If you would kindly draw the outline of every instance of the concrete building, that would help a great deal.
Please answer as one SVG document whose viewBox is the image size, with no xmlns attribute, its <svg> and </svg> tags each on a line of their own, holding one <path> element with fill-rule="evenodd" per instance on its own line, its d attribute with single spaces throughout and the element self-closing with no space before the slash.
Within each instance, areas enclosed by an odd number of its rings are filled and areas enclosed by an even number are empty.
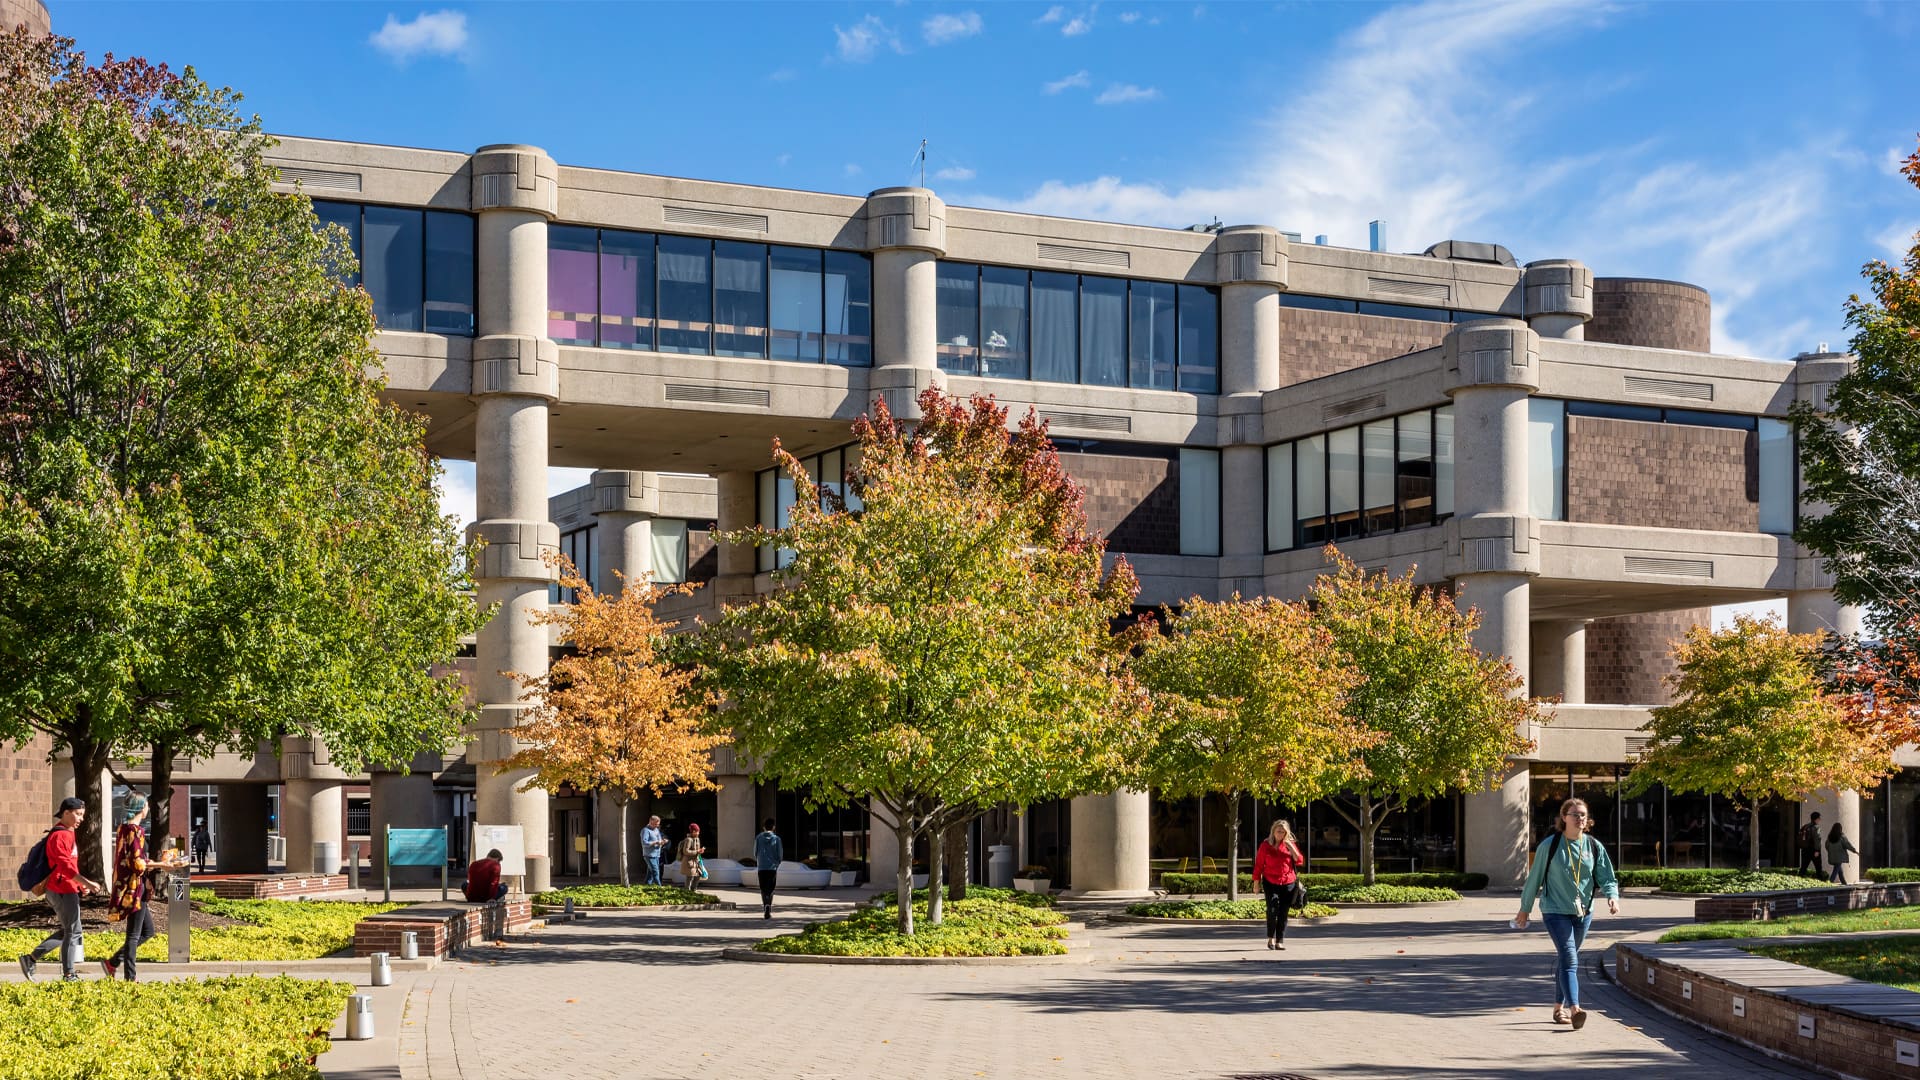
<svg viewBox="0 0 1920 1080">
<path fill-rule="evenodd" d="M 510 755 L 521 705 L 500 670 L 545 671 L 552 642 L 526 616 L 559 597 L 542 554 L 564 549 L 605 586 L 612 570 L 706 584 L 669 613 L 685 618 L 769 588 L 778 553 L 714 545 L 713 530 L 781 520 L 791 492 L 768 460 L 773 436 L 834 484 L 844 476 L 850 424 L 878 398 L 909 418 L 922 388 L 986 394 L 1048 420 L 1095 523 L 1140 571 L 1143 606 L 1234 594 L 1300 596 L 1324 568 L 1320 546 L 1334 541 L 1360 563 L 1452 589 L 1483 613 L 1479 645 L 1513 660 L 1534 693 L 1565 702 L 1496 791 L 1419 807 L 1382 838 L 1387 859 L 1518 879 L 1547 805 L 1573 789 L 1594 799 L 1603 837 L 1625 865 L 1703 864 L 1745 849 L 1745 819 L 1705 796 L 1618 797 L 1613 788 L 1661 691 L 1667 642 L 1719 604 L 1785 597 L 1794 629 L 1853 629 L 1858 613 L 1836 605 L 1815 561 L 1788 538 L 1798 512 L 1788 405 L 1820 398 L 1848 361 L 1828 354 L 1784 362 L 1712 354 L 1706 292 L 1682 283 L 1600 277 L 1571 259 L 1517 263 L 1501 246 L 1448 240 L 1411 255 L 1302 244 L 1266 225 L 1180 231 L 949 206 L 933 190 L 889 187 L 862 198 L 564 166 L 531 145 L 490 145 L 470 154 L 288 137 L 272 157 L 354 240 L 380 324 L 389 398 L 430 418 L 430 449 L 477 465 L 478 601 L 501 609 L 476 640 L 470 679 L 481 713 L 463 758 L 421 759 L 416 774 L 350 778 L 327 765 L 324 748 L 294 742 L 248 761 L 188 762 L 182 783 L 220 784 L 221 827 L 237 849 L 264 851 L 265 791 L 277 784 L 288 866 L 306 868 L 314 842 L 343 839 L 343 803 L 366 784 L 368 827 L 464 819 L 524 825 L 535 878 L 611 864 L 606 809 L 570 793 L 524 793 L 490 765 Z M 1155 869 L 1207 864 L 1225 841 L 1217 804 L 1120 792 L 988 819 L 975 839 L 1009 843 L 1082 893 L 1140 892 Z M 789 850 L 875 857 L 859 811 L 807 816 L 792 794 L 756 786 L 722 753 L 719 795 L 667 807 L 669 816 L 713 821 L 719 855 L 746 854 L 757 818 L 773 813 L 810 840 Z M 1323 806 L 1295 809 L 1318 869 L 1350 858 L 1351 830 Z M 588 487 L 548 500 L 549 466 L 598 469 Z M 1914 831 L 1885 808 L 1864 835 L 1912 848 Z M 1862 837 L 1857 797 L 1828 792 L 1829 815 Z M 1784 862 L 1791 818 L 1762 825 Z M 1249 838 L 1279 809 L 1247 807 Z"/>
</svg>

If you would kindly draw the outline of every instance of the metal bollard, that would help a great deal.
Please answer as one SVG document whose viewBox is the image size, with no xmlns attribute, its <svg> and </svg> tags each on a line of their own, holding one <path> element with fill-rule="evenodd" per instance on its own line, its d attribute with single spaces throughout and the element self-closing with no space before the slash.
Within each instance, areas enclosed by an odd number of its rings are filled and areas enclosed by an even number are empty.
<svg viewBox="0 0 1920 1080">
<path fill-rule="evenodd" d="M 378 987 L 390 986 L 392 982 L 392 976 L 389 961 L 389 954 L 382 952 L 371 953 L 371 974 L 370 985 Z"/>
<path fill-rule="evenodd" d="M 418 960 L 418 945 L 417 932 L 411 931 L 403 931 L 401 935 L 400 960 Z"/>
<path fill-rule="evenodd" d="M 575 904 L 573 898 L 567 897 L 563 899 L 563 919 L 568 922 L 575 920 Z"/>
<path fill-rule="evenodd" d="M 349 996 L 346 1014 L 346 1039 L 357 1041 L 375 1038 L 375 1025 L 372 1012 L 372 996 L 363 994 L 357 994 Z"/>
</svg>

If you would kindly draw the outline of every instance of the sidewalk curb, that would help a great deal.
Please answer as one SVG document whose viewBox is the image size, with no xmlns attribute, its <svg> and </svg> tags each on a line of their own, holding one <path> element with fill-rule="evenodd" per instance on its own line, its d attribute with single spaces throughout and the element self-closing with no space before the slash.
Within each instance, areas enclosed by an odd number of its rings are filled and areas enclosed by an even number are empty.
<svg viewBox="0 0 1920 1080">
<path fill-rule="evenodd" d="M 1084 948 L 1078 956 L 1072 952 L 1054 955 L 967 957 L 871 957 L 762 953 L 749 948 L 730 948 L 721 951 L 722 959 L 749 962 L 857 966 L 1028 966 L 1090 963 L 1094 958 Z"/>
</svg>

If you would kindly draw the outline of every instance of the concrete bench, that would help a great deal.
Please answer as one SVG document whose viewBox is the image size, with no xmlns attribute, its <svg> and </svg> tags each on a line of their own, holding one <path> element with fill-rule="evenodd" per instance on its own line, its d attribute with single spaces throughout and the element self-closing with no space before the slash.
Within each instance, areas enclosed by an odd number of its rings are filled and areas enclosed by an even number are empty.
<svg viewBox="0 0 1920 1080">
<path fill-rule="evenodd" d="M 349 881 L 346 875 L 263 874 L 223 877 L 201 882 L 201 886 L 211 888 L 215 896 L 223 899 L 303 898 L 328 893 L 349 891 Z"/>
<path fill-rule="evenodd" d="M 421 957 L 445 957 L 473 943 L 496 940 L 528 929 L 532 922 L 531 901 L 524 896 L 479 904 L 451 902 L 414 905 L 362 919 L 355 927 L 353 954 L 359 958 L 383 951 L 397 957 L 400 951 L 402 933 L 415 932 Z"/>
</svg>

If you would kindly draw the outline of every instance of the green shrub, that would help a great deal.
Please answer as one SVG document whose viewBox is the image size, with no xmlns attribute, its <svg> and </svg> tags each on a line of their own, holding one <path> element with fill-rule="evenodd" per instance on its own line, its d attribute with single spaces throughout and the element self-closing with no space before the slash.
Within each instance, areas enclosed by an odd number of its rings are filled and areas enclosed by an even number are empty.
<svg viewBox="0 0 1920 1080">
<path fill-rule="evenodd" d="M 533 896 L 534 903 L 559 908 L 570 897 L 578 907 L 634 907 L 715 904 L 721 902 L 717 896 L 672 886 L 594 884 L 565 887 Z"/>
<path fill-rule="evenodd" d="M 1057 906 L 1053 895 L 973 885 L 967 887 L 968 900 L 984 899 L 1026 907 L 1051 908 Z M 897 891 L 889 891 L 875 895 L 872 900 L 890 905 L 898 905 Z M 929 889 L 915 889 L 912 894 L 917 908 L 924 905 L 929 895 Z"/>
<path fill-rule="evenodd" d="M 1254 921 L 1263 921 L 1265 917 L 1265 899 L 1230 901 L 1225 900 L 1163 901 L 1130 905 L 1125 912 L 1130 915 L 1163 918 L 1190 919 L 1230 919 Z M 1337 914 L 1337 908 L 1324 904 L 1310 902 L 1303 911 L 1295 912 L 1292 917 L 1311 919 L 1324 918 Z"/>
<path fill-rule="evenodd" d="M 1377 884 L 1373 886 L 1355 885 L 1309 888 L 1309 899 L 1313 901 L 1333 904 L 1374 903 L 1415 903 L 1456 901 L 1461 899 L 1460 894 L 1452 888 Z"/>
<path fill-rule="evenodd" d="M 191 942 L 193 961 L 304 960 L 324 957 L 351 946 L 355 925 L 364 917 L 407 906 L 399 903 L 364 903 L 339 901 L 219 900 L 208 891 L 194 890 L 195 907 L 207 913 L 240 921 L 238 925 L 193 929 Z M 116 924 L 114 929 L 87 932 L 83 943 L 88 961 L 107 959 L 119 950 L 124 942 L 124 931 Z M 0 956 L 18 955 L 40 943 L 48 935 L 46 930 L 19 929 L 0 931 Z M 167 935 L 161 933 L 143 944 L 137 956 L 144 961 L 164 962 L 168 954 Z M 49 910 L 48 930 L 54 922 Z"/>
<path fill-rule="evenodd" d="M 994 898 L 969 896 L 966 900 L 947 902 L 942 926 L 926 925 L 924 903 L 916 903 L 916 932 L 910 937 L 896 933 L 897 912 L 889 907 L 862 907 L 845 919 L 811 925 L 799 934 L 779 936 L 754 945 L 757 951 L 782 954 L 846 956 L 1004 956 L 1064 954 L 1067 916 L 1049 907 L 1008 902 Z"/>
<path fill-rule="evenodd" d="M 1889 868 L 1875 868 L 1864 871 L 1866 879 L 1876 883 L 1887 884 L 1920 882 L 1920 868 L 1893 867 Z"/>
<path fill-rule="evenodd" d="M 1616 871 L 1616 880 L 1621 887 L 1650 887 L 1667 891 L 1703 891 L 1713 883 L 1732 876 L 1741 871 L 1734 868 L 1648 868 Z"/>
<path fill-rule="evenodd" d="M 1487 887 L 1488 877 L 1483 873 L 1420 872 L 1416 873 L 1386 873 L 1376 875 L 1376 884 L 1383 885 L 1444 888 L 1462 891 L 1480 890 Z M 1220 893 L 1227 892 L 1227 874 L 1171 873 L 1162 874 L 1162 885 L 1169 893 L 1186 895 Z M 1364 878 L 1359 874 L 1308 873 L 1300 875 L 1300 879 L 1312 893 L 1317 888 L 1360 885 Z M 1240 887 L 1243 892 L 1256 892 L 1251 874 L 1241 874 Z"/>
<path fill-rule="evenodd" d="M 1701 879 L 1684 887 L 1669 886 L 1670 891 L 1704 895 L 1808 889 L 1827 887 L 1827 882 L 1799 875 L 1774 871 L 1739 871 L 1713 878 Z"/>
<path fill-rule="evenodd" d="M 192 1077 L 202 1080 L 248 1080 L 258 1077 L 316 1080 L 321 1075 L 307 1060 L 329 1050 L 328 1034 L 353 988 L 345 984 L 309 979 L 236 977 L 138 983 L 102 980 L 45 984 L 0 984 L 0 1071 L 11 1080 L 78 1080 L 82 1078 L 153 1080 Z"/>
</svg>

